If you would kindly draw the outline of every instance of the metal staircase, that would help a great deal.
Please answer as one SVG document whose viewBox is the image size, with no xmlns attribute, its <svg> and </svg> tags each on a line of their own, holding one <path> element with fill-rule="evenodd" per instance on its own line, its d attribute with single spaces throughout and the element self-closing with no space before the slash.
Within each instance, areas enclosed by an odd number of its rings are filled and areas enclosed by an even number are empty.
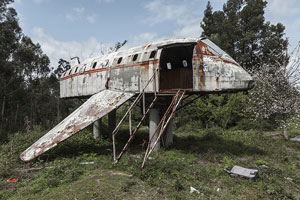
<svg viewBox="0 0 300 200">
<path fill-rule="evenodd" d="M 138 130 L 141 126 L 147 115 L 154 105 L 160 95 L 157 91 L 156 84 L 158 69 L 155 69 L 153 76 L 149 80 L 144 88 L 139 94 L 136 98 L 123 117 L 120 121 L 115 129 L 112 133 L 113 149 L 113 163 L 116 164 L 127 150 L 130 144 L 133 140 Z M 174 115 L 176 109 L 182 100 L 185 93 L 185 90 L 177 90 L 176 94 L 174 95 L 170 104 L 164 114 L 156 129 L 148 143 L 148 144 L 144 159 L 141 167 L 143 168 L 150 155 L 153 151 L 155 147 L 160 139 L 170 120 Z M 128 140 L 118 156 L 116 156 L 115 138 L 119 130 L 121 125 L 128 117 L 129 121 L 129 128 L 130 136 Z M 132 133 L 131 114 L 132 111 L 135 107 L 142 99 L 143 111 L 143 115 L 141 119 Z M 145 103 L 145 90 L 152 81 L 154 82 L 154 98 L 146 110 Z M 155 137 L 155 142 L 151 145 L 154 139 Z"/>
<path fill-rule="evenodd" d="M 145 154 L 143 162 L 141 168 L 143 168 L 151 153 L 152 153 L 161 137 L 169 122 L 174 115 L 176 109 L 182 100 L 185 93 L 185 91 L 183 90 L 178 90 L 176 94 L 173 98 L 169 106 L 163 116 L 156 129 L 148 143 L 147 149 Z M 156 138 L 154 143 L 152 145 L 152 142 L 154 139 L 155 138 Z"/>
<path fill-rule="evenodd" d="M 157 79 L 158 67 L 154 72 L 152 77 L 149 80 L 142 91 L 139 94 L 134 101 L 116 127 L 112 133 L 113 149 L 113 155 L 114 163 L 117 163 L 128 148 L 130 144 L 143 122 L 150 110 L 154 105 L 157 99 L 157 94 L 156 81 Z M 129 127 L 130 137 L 127 142 L 123 149 L 117 158 L 116 157 L 115 137 L 117 134 L 119 130 L 121 125 L 125 120 L 128 116 L 129 120 Z M 143 115 L 140 121 L 133 132 L 132 131 L 131 116 L 131 112 L 140 101 L 142 98 L 143 108 Z M 153 81 L 154 85 L 154 97 L 146 111 L 145 106 L 145 90 L 152 81 Z"/>
</svg>

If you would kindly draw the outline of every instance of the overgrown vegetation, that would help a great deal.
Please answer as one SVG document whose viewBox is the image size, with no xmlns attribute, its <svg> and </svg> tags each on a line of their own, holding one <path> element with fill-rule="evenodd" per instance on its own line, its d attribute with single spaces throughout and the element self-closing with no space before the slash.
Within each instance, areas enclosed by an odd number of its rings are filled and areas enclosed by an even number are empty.
<svg viewBox="0 0 300 200">
<path fill-rule="evenodd" d="M 58 81 L 60 76 L 70 65 L 62 58 L 57 69 L 50 69 L 48 56 L 43 53 L 39 44 L 34 44 L 29 37 L 24 35 L 18 23 L 17 12 L 8 6 L 14 0 L 1 0 L 0 7 L 0 122 L 0 199 L 209 199 L 299 199 L 300 170 L 300 144 L 284 140 L 279 131 L 278 119 L 282 119 L 284 112 L 275 111 L 266 118 L 257 117 L 256 113 L 261 111 L 260 105 L 249 101 L 249 96 L 242 93 L 205 96 L 176 113 L 174 145 L 169 148 L 152 154 L 148 161 L 144 170 L 140 169 L 144 152 L 143 140 L 148 140 L 148 129 L 144 126 L 140 131 L 128 151 L 117 165 L 112 165 L 112 143 L 107 137 L 105 121 L 103 129 L 104 133 L 100 140 L 94 140 L 89 128 L 29 163 L 24 163 L 19 160 L 19 154 L 44 134 L 44 130 L 52 127 L 82 102 L 59 100 Z M 272 25 L 264 20 L 264 12 L 267 2 L 263 0 L 228 0 L 221 11 L 214 11 L 208 2 L 201 25 L 204 31 L 203 35 L 209 38 L 227 52 L 245 68 L 256 70 L 260 63 L 270 66 L 277 63 L 277 69 L 266 71 L 268 77 L 276 76 L 276 72 L 288 59 L 286 53 L 288 41 L 284 36 L 284 25 L 280 24 Z M 258 169 L 260 177 L 253 184 L 242 178 L 229 176 L 223 169 L 229 169 L 235 165 Z M 285 123 L 296 126 L 287 127 L 290 137 L 298 136 L 300 131 L 297 127 L 299 120 L 296 112 L 288 112 Z M 117 139 L 118 153 L 128 137 L 128 127 L 123 127 Z M 294 90 L 293 96 L 287 95 L 281 99 L 288 98 L 286 102 L 299 103 L 299 93 Z M 290 80 L 285 78 L 283 82 L 286 87 L 275 87 L 280 92 L 285 88 L 289 88 Z M 257 91 L 256 99 L 262 97 L 260 88 L 256 87 L 253 94 Z M 109 50 L 115 51 L 127 42 L 119 43 Z M 264 102 L 271 102 L 272 98 L 265 91 Z M 139 111 L 134 110 L 133 119 L 140 117 Z M 124 107 L 119 109 L 118 118 L 125 111 Z M 6 180 L 18 178 L 18 182 L 10 183 Z M 190 193 L 190 187 L 196 188 L 199 192 Z M 272 78 L 273 86 L 281 83 Z M 266 103 L 265 109 L 274 104 Z"/>
<path fill-rule="evenodd" d="M 14 134 L 7 143 L 0 146 L 0 199 L 7 199 L 137 199 L 222 199 L 299 199 L 300 170 L 299 157 L 300 159 L 299 144 L 283 140 L 278 131 L 266 132 L 235 130 L 226 130 L 223 134 L 221 129 L 215 128 L 204 130 L 195 129 L 192 124 L 187 124 L 176 130 L 174 145 L 168 149 L 152 154 L 144 170 L 140 169 L 144 152 L 141 145 L 142 141 L 148 137 L 147 129 L 143 128 L 128 152 L 116 166 L 112 164 L 111 142 L 107 139 L 93 140 L 91 131 L 85 130 L 32 162 L 27 164 L 22 162 L 18 159 L 19 154 L 42 134 L 37 126 L 30 134 L 18 133 Z M 229 169 L 234 165 L 239 165 L 244 167 L 258 169 L 260 177 L 253 184 L 242 178 L 230 176 L 224 171 L 224 167 Z M 120 149 L 129 135 L 127 127 L 123 127 L 117 145 Z M 18 183 L 7 183 L 6 179 L 20 178 Z M 289 131 L 293 135 L 299 135 L 300 129 L 293 129 Z M 190 193 L 191 186 L 197 189 L 200 193 Z"/>
</svg>

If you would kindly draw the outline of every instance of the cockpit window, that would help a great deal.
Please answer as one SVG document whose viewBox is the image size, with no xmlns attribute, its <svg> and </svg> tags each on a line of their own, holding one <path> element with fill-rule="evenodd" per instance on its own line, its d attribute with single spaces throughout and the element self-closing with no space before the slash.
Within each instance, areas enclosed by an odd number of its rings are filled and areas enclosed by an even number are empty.
<svg viewBox="0 0 300 200">
<path fill-rule="evenodd" d="M 211 41 L 207 39 L 205 39 L 201 40 L 201 41 L 206 44 L 209 48 L 210 51 L 214 53 L 214 54 L 218 56 L 222 56 L 222 55 L 227 53 L 225 52 L 215 44 Z"/>
<path fill-rule="evenodd" d="M 211 52 L 217 56 L 221 57 L 223 59 L 237 64 L 237 62 L 229 55 L 219 47 L 211 41 L 207 39 L 205 39 L 201 40 L 201 41 L 206 44 Z"/>
</svg>

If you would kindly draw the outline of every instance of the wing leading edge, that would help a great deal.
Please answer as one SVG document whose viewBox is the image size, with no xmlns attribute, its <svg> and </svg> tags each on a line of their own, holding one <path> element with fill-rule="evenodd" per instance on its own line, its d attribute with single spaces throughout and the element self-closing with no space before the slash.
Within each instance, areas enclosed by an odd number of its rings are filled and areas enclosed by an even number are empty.
<svg viewBox="0 0 300 200">
<path fill-rule="evenodd" d="M 66 118 L 37 141 L 33 144 L 20 155 L 20 159 L 26 162 L 31 160 L 37 157 L 50 149 L 54 147 L 59 143 L 65 140 L 75 134 L 95 121 L 99 119 L 121 105 L 132 97 L 135 93 L 130 93 L 120 92 L 108 90 L 104 90 L 96 94 L 91 97 L 77 109 Z"/>
</svg>

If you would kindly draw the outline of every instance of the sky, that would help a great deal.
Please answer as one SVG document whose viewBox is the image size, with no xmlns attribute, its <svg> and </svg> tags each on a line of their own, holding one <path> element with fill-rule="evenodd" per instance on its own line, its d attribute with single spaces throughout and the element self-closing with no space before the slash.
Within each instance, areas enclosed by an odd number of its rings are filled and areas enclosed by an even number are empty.
<svg viewBox="0 0 300 200">
<path fill-rule="evenodd" d="M 149 42 L 167 38 L 199 37 L 202 31 L 200 24 L 208 0 L 16 0 L 12 5 L 17 11 L 20 24 L 24 34 L 28 35 L 34 42 L 40 44 L 44 53 L 48 55 L 50 59 L 52 67 L 56 67 L 59 59 L 62 58 L 68 60 L 72 57 L 77 56 L 83 59 L 99 55 L 107 50 L 117 42 L 128 40 L 127 48 L 148 43 Z M 265 10 L 265 19 L 273 24 L 282 23 L 287 27 L 285 32 L 290 42 L 289 51 L 295 48 L 300 39 L 300 0 L 267 0 L 268 4 Z M 220 10 L 227 0 L 210 0 L 213 10 Z"/>
</svg>

